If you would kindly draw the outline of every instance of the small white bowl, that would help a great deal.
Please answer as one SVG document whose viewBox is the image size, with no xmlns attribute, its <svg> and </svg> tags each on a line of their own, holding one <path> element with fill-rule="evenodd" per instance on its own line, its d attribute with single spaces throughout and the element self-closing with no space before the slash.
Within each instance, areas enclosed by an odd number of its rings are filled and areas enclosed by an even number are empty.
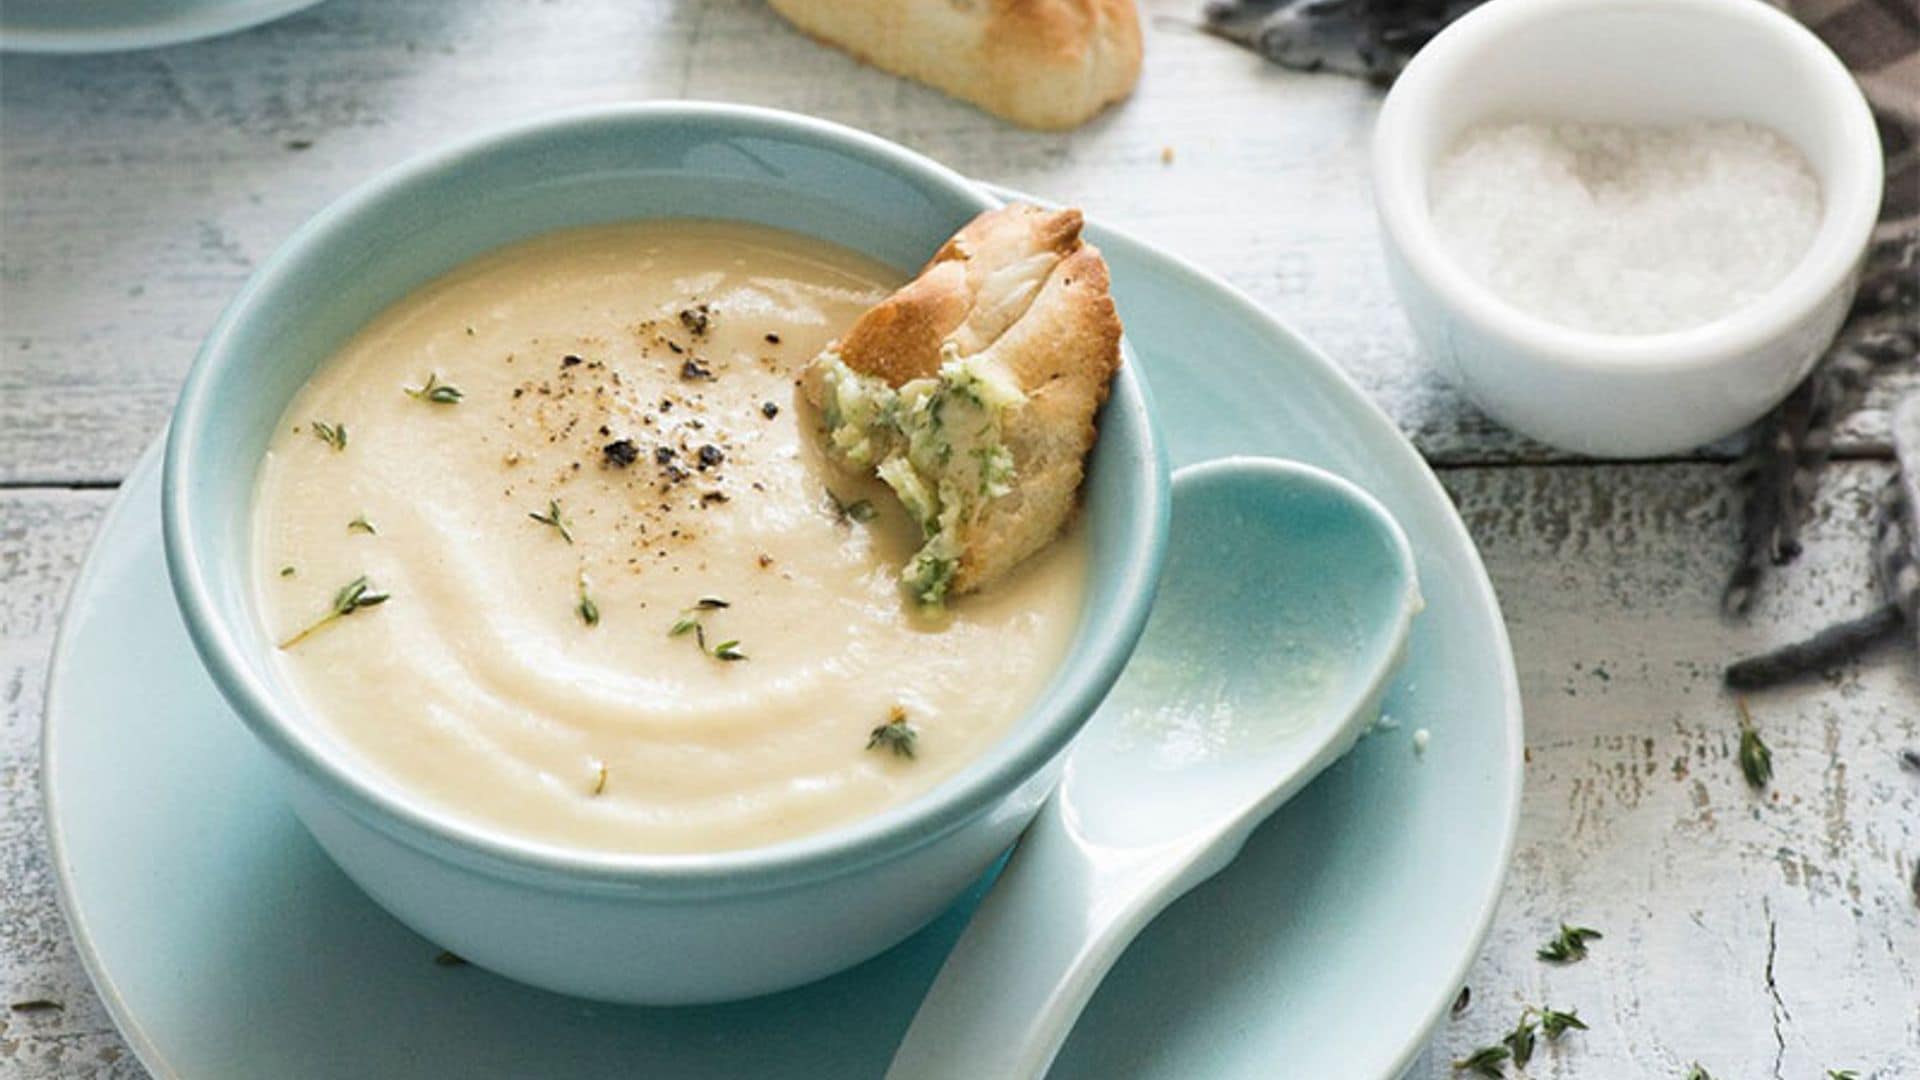
<svg viewBox="0 0 1920 1080">
<path fill-rule="evenodd" d="M 1849 307 L 1882 194 L 1883 158 L 1870 110 L 1848 71 L 1818 38 L 1788 16 L 1756 0 L 1492 0 L 1445 29 L 1412 60 L 1384 102 L 1373 140 L 1374 191 L 1392 280 L 1422 346 L 1487 412 L 1523 434 L 1584 454 L 1625 457 L 1676 452 L 1731 434 L 1764 414 L 1788 394 L 1829 346 Z M 1716 119 L 1749 121 L 1776 130 L 1804 153 L 1822 187 L 1822 218 L 1810 248 L 1791 272 L 1764 296 L 1713 322 L 1679 331 L 1642 335 L 1615 335 L 1566 328 L 1518 309 L 1469 276 L 1447 252 L 1430 217 L 1427 184 L 1431 166 L 1462 132 L 1476 123 L 1522 118 L 1654 125 Z"/>
</svg>

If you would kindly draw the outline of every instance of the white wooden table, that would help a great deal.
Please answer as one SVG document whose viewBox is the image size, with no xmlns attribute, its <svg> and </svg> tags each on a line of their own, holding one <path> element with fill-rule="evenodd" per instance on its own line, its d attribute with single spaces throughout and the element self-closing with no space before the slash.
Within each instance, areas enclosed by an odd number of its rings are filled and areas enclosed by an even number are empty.
<svg viewBox="0 0 1920 1080">
<path fill-rule="evenodd" d="M 1384 279 L 1367 192 L 1366 149 L 1377 93 L 1346 78 L 1286 74 L 1191 28 L 1200 0 L 1151 0 L 1147 71 L 1135 100 L 1070 136 L 1026 133 L 800 39 L 753 0 L 468 0 L 462 3 L 334 0 L 270 27 L 214 42 L 110 57 L 0 59 L 0 817 L 0 995 L 62 1002 L 63 1011 L 0 1014 L 0 1075 L 35 1078 L 139 1075 L 82 973 L 52 894 L 35 765 L 45 665 L 66 588 L 116 483 L 158 430 L 200 338 L 257 261 L 322 204 L 384 166 L 449 137 L 568 104 L 688 96 L 782 106 L 861 126 L 990 180 L 1068 201 L 1220 273 L 1284 317 L 1346 367 L 1434 460 L 1485 554 L 1513 633 L 1527 710 L 1529 759 L 1521 840 L 1496 927 L 1471 977 L 1472 1006 L 1444 1025 L 1416 1077 L 1448 1077 L 1448 1059 L 1498 1036 L 1524 1000 L 1576 1005 L 1593 1028 L 1536 1057 L 1532 1077 L 1679 1077 L 1696 1058 L 1720 1078 L 1806 1078 L 1849 1066 L 1865 1077 L 1920 1077 L 1920 911 L 1907 885 L 1920 858 L 1920 776 L 1899 768 L 1898 749 L 1920 745 L 1920 681 L 1911 658 L 1889 653 L 1827 680 L 1754 700 L 1777 770 L 1769 793 L 1750 793 L 1735 764 L 1735 710 L 1717 680 L 1727 658 L 1798 636 L 1875 602 L 1864 554 L 1869 494 L 1888 472 L 1884 408 L 1920 376 L 1895 374 L 1848 421 L 1801 559 L 1771 580 L 1750 622 L 1722 622 L 1715 595 L 1732 562 L 1738 508 L 1725 446 L 1680 459 L 1624 465 L 1582 463 L 1507 433 L 1480 415 L 1420 360 Z M 1604 930 L 1586 963 L 1554 969 L 1532 955 L 1562 917 Z"/>
</svg>

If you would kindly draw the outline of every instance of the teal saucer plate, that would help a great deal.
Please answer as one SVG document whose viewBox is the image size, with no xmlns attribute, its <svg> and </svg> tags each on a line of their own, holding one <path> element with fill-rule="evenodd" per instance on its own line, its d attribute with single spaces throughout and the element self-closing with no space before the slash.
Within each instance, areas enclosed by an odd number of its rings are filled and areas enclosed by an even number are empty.
<svg viewBox="0 0 1920 1080">
<path fill-rule="evenodd" d="M 319 2 L 315 0 L 7 0 L 0 8 L 0 51 L 39 53 L 101 53 L 155 47 L 197 40 L 234 32 L 270 21 Z"/>
<path fill-rule="evenodd" d="M 601 1005 L 526 988 L 475 968 L 436 963 L 437 948 L 388 917 L 336 870 L 277 796 L 267 758 L 202 672 L 172 601 L 160 547 L 158 455 L 150 450 L 128 478 L 75 583 L 50 670 L 43 744 L 47 814 L 61 901 L 95 987 L 140 1060 L 161 1078 L 590 1076 L 812 1078 L 878 1077 L 985 884 L 905 944 L 842 975 L 786 993 L 723 1006 L 653 1009 Z M 1412 543 L 1427 608 L 1414 625 L 1408 659 L 1384 707 L 1398 724 L 1368 737 L 1257 830 L 1236 863 L 1168 909 L 1128 950 L 1087 1010 L 1050 1075 L 1059 1078 L 1394 1077 L 1412 1064 L 1458 989 L 1489 925 L 1514 842 L 1521 779 L 1521 713 L 1512 657 L 1491 586 L 1463 525 L 1434 476 L 1399 432 L 1332 363 L 1234 290 L 1194 268 L 1096 222 L 1089 233 L 1110 259 L 1116 299 L 1176 466 L 1233 454 L 1289 457 L 1323 467 L 1364 486 L 1396 516 Z M 1413 751 L 1411 731 L 1431 732 L 1424 755 Z M 1258 564 L 1243 568 L 1251 589 L 1264 577 Z"/>
</svg>

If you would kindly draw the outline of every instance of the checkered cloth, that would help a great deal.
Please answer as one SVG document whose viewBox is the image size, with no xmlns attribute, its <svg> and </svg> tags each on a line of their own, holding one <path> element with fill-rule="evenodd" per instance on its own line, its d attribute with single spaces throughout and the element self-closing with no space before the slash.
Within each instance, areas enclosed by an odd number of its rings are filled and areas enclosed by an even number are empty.
<svg viewBox="0 0 1920 1080">
<path fill-rule="evenodd" d="M 1874 377 L 1890 367 L 1920 365 L 1920 4 L 1913 0 L 1778 0 L 1781 5 L 1824 39 L 1853 71 L 1874 109 L 1887 162 L 1884 205 L 1856 304 L 1829 353 L 1801 387 L 1753 429 L 1739 474 L 1745 499 L 1740 558 L 1722 599 L 1729 615 L 1744 616 L 1769 569 L 1797 557 L 1800 531 L 1831 448 L 1833 423 L 1852 412 Z M 1292 69 L 1339 72 L 1389 83 L 1413 54 L 1447 24 L 1482 0 L 1214 0 L 1204 7 L 1204 28 Z M 1747 687 L 1766 685 L 1830 665 L 1892 635 L 1920 631 L 1920 399 L 1905 402 L 1893 427 L 1901 467 L 1880 501 L 1872 557 L 1886 600 L 1877 612 L 1775 654 L 1730 668 L 1728 681 Z"/>
</svg>

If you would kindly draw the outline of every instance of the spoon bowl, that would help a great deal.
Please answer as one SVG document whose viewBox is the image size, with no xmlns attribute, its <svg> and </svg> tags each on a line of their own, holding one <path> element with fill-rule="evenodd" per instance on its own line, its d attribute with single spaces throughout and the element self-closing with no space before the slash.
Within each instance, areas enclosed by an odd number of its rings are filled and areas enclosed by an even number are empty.
<svg viewBox="0 0 1920 1080">
<path fill-rule="evenodd" d="M 1372 497 L 1345 480 L 1309 466 L 1271 459 L 1227 458 L 1188 467 L 1174 476 L 1172 528 L 1162 586 L 1143 639 L 1117 685 L 1070 749 L 1062 780 L 960 939 L 920 1008 L 888 1073 L 890 1080 L 930 1080 L 968 1076 L 1036 1077 L 1044 1073 L 1097 984 L 1134 936 L 1167 904 L 1230 863 L 1256 825 L 1353 745 L 1375 717 L 1421 605 L 1411 549 L 1398 525 Z"/>
<path fill-rule="evenodd" d="M 1344 480 L 1306 466 L 1269 459 L 1224 459 L 1194 466 L 1178 474 L 1167 569 L 1145 634 L 1122 678 L 1074 745 L 1057 797 L 1076 818 L 1085 841 L 1118 849 L 1152 845 L 1201 830 L 1256 824 L 1352 745 L 1372 715 L 1404 650 L 1407 629 L 1419 603 L 1412 555 L 1396 523 L 1364 492 Z"/>
</svg>

